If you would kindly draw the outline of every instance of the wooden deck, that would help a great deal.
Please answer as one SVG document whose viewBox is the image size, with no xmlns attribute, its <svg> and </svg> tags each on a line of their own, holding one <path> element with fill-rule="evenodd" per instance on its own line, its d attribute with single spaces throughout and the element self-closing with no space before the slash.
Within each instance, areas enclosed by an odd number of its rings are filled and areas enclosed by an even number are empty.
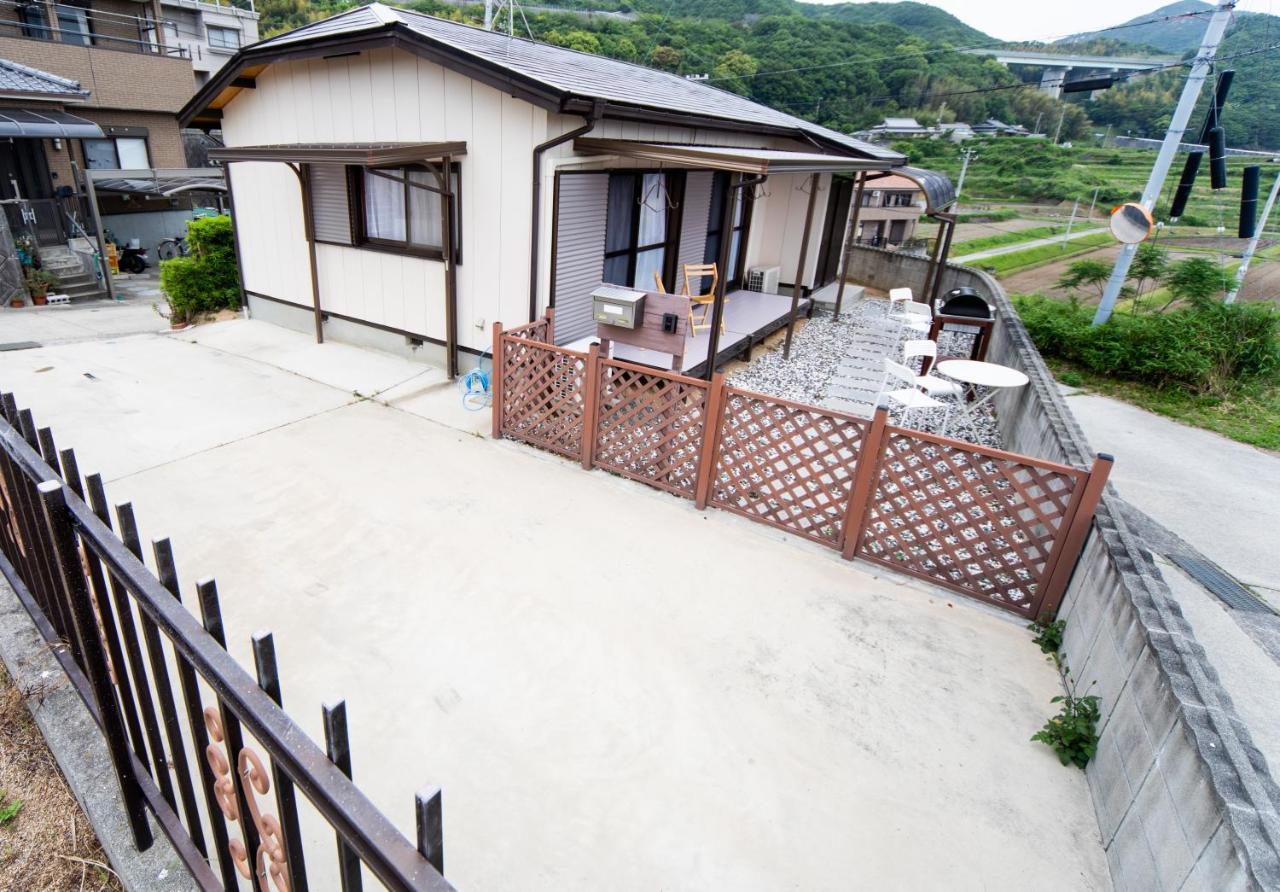
<svg viewBox="0 0 1280 892">
<path fill-rule="evenodd" d="M 721 336 L 715 364 L 716 368 L 741 355 L 748 355 L 751 348 L 770 334 L 785 326 L 791 306 L 791 296 L 738 290 L 729 293 L 724 310 L 724 332 Z M 682 373 L 696 377 L 705 371 L 709 346 L 709 330 L 703 329 L 687 337 Z M 671 354 L 614 343 L 613 358 L 668 369 L 671 365 Z M 563 346 L 584 352 L 599 339 L 592 335 Z M 801 298 L 797 314 L 798 318 L 808 313 L 813 303 L 807 298 Z"/>
</svg>

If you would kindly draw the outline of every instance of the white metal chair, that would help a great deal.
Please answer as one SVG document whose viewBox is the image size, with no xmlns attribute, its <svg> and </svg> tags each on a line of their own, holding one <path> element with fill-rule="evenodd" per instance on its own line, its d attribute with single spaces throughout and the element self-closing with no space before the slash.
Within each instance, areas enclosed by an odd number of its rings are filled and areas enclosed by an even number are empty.
<svg viewBox="0 0 1280 892">
<path fill-rule="evenodd" d="M 914 370 L 885 357 L 883 361 L 885 373 L 880 392 L 877 397 L 877 405 L 883 397 L 902 406 L 902 425 L 908 427 L 908 419 L 912 411 L 923 409 L 943 409 L 943 430 L 949 424 L 951 407 L 947 404 L 933 398 L 922 391 L 917 383 L 917 375 Z M 900 385 L 891 389 L 891 385 Z"/>
<path fill-rule="evenodd" d="M 914 332 L 927 335 L 931 331 L 933 317 L 932 308 L 928 304 L 911 300 L 903 302 L 901 311 L 891 314 L 891 318 L 899 323 L 899 333 Z"/>
<path fill-rule="evenodd" d="M 916 375 L 916 383 L 924 392 L 933 397 L 949 397 L 959 400 L 965 390 L 959 383 L 925 373 Z M 927 357 L 935 365 L 937 360 L 937 345 L 935 341 L 921 339 L 919 340 L 907 340 L 903 345 L 903 355 L 905 364 L 914 369 L 913 359 Z"/>
<path fill-rule="evenodd" d="M 907 287 L 891 288 L 888 293 L 889 309 L 888 311 L 890 315 L 900 312 L 900 305 L 914 300 L 912 289 Z"/>
</svg>

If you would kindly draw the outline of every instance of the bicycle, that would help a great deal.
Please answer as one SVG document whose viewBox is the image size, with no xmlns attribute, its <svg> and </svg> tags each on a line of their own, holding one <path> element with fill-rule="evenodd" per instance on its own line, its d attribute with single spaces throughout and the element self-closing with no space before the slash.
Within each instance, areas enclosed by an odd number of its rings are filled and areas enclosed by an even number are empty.
<svg viewBox="0 0 1280 892">
<path fill-rule="evenodd" d="M 157 253 L 160 260 L 169 260 L 181 256 L 186 256 L 190 253 L 184 236 L 161 239 L 157 245 Z"/>
</svg>

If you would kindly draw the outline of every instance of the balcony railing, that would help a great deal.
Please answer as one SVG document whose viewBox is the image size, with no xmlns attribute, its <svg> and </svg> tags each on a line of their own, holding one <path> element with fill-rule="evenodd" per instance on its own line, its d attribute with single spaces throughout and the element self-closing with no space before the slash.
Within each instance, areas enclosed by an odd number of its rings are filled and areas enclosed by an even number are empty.
<svg viewBox="0 0 1280 892">
<path fill-rule="evenodd" d="M 58 3 L 20 2 L 13 0 L 0 0 L 0 9 L 15 10 L 17 19 L 0 21 L 0 35 L 72 45 L 169 56 L 177 58 L 189 58 L 189 51 L 183 46 L 162 46 L 156 41 L 157 24 L 154 19 Z"/>
</svg>

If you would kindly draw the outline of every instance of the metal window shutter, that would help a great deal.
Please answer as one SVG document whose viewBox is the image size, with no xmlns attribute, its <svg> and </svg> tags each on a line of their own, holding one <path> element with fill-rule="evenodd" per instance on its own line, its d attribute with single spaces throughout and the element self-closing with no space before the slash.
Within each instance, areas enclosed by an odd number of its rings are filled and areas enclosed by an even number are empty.
<svg viewBox="0 0 1280 892">
<path fill-rule="evenodd" d="M 310 170 L 312 225 L 316 240 L 349 245 L 353 243 L 351 225 L 347 172 L 345 166 L 337 164 L 312 164 Z"/>
<path fill-rule="evenodd" d="M 557 344 L 563 345 L 594 334 L 597 326 L 593 320 L 591 294 L 602 282 L 609 174 L 563 174 L 558 179 L 555 242 L 554 300 L 555 310 L 555 337 Z"/>
<path fill-rule="evenodd" d="M 699 264 L 704 262 L 708 229 L 712 188 L 714 173 L 706 171 L 687 173 L 676 276 L 673 290 L 681 291 L 684 285 L 683 268 L 685 264 Z"/>
</svg>

